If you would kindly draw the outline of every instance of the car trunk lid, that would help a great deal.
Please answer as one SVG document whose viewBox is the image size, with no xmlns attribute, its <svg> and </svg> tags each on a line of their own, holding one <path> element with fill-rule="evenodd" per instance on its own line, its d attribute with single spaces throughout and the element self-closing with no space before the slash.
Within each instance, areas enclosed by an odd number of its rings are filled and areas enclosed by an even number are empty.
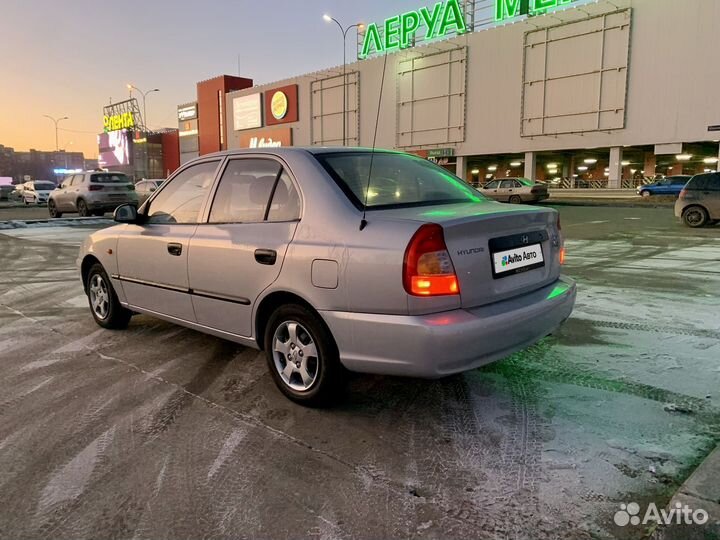
<svg viewBox="0 0 720 540">
<path fill-rule="evenodd" d="M 559 253 L 561 246 L 561 238 L 557 226 L 557 213 L 551 209 L 510 205 L 484 201 L 479 203 L 465 203 L 432 207 L 410 208 L 382 211 L 388 217 L 413 220 L 425 223 L 437 223 L 443 227 L 445 241 L 458 278 L 462 308 L 471 308 L 503 300 L 538 289 L 556 280 L 560 272 Z"/>
</svg>

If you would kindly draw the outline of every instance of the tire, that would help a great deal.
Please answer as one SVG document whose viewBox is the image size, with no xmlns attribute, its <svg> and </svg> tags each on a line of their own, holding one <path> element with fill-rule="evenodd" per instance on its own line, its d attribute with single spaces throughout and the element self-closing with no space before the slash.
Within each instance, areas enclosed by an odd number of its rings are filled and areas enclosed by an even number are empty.
<svg viewBox="0 0 720 540">
<path fill-rule="evenodd" d="M 132 312 L 121 305 L 113 288 L 109 278 L 101 264 L 97 263 L 90 268 L 85 286 L 86 293 L 88 297 L 90 309 L 94 319 L 99 326 L 108 329 L 123 329 L 127 327 L 132 316 Z"/>
<path fill-rule="evenodd" d="M 522 198 L 518 195 L 514 195 L 509 198 L 509 202 L 512 204 L 521 204 L 522 202 Z"/>
<path fill-rule="evenodd" d="M 82 199 L 78 199 L 77 203 L 77 207 L 78 213 L 80 217 L 89 217 L 90 215 L 90 211 L 88 207 L 86 202 Z"/>
<path fill-rule="evenodd" d="M 644 198 L 649 198 L 651 195 L 650 191 L 644 190 L 640 192 L 641 197 Z"/>
<path fill-rule="evenodd" d="M 61 218 L 62 216 L 62 212 L 58 211 L 58 210 L 55 203 L 52 199 L 48 201 L 48 208 L 51 218 Z"/>
<path fill-rule="evenodd" d="M 682 218 L 685 225 L 692 228 L 701 228 L 708 224 L 709 218 L 707 211 L 703 207 L 697 206 L 690 206 L 683 211 Z"/>
<path fill-rule="evenodd" d="M 277 386 L 286 397 L 304 406 L 315 407 L 327 406 L 335 402 L 343 390 L 346 377 L 346 372 L 339 360 L 339 354 L 334 339 L 320 318 L 308 309 L 300 305 L 290 304 L 279 307 L 271 316 L 265 329 L 264 344 L 269 370 Z"/>
</svg>

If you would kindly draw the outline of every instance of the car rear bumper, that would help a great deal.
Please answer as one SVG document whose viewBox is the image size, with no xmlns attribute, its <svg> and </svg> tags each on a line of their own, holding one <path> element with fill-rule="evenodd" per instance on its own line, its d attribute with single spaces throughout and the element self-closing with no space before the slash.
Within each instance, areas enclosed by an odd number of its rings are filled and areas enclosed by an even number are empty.
<svg viewBox="0 0 720 540">
<path fill-rule="evenodd" d="M 682 217 L 683 212 L 687 205 L 686 201 L 681 200 L 677 200 L 675 204 L 674 209 L 674 213 L 676 218 L 681 219 Z"/>
<path fill-rule="evenodd" d="M 562 276 L 557 282 L 531 293 L 505 301 L 469 310 L 464 309 L 423 316 L 405 316 L 322 311 L 321 315 L 328 325 L 337 343 L 342 364 L 351 371 L 426 378 L 437 378 L 477 368 L 508 356 L 535 343 L 557 329 L 572 313 L 576 296 L 576 282 Z"/>
</svg>

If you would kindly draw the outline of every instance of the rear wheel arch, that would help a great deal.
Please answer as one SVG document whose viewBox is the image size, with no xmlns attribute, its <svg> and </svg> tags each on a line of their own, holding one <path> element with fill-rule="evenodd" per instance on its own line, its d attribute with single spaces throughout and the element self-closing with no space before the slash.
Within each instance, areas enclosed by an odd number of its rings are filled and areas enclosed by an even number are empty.
<svg viewBox="0 0 720 540">
<path fill-rule="evenodd" d="M 275 291 L 262 299 L 257 309 L 254 321 L 255 333 L 255 340 L 261 350 L 264 350 L 264 340 L 266 328 L 272 314 L 277 308 L 283 305 L 294 304 L 302 306 L 318 317 L 327 330 L 331 334 L 330 330 L 322 317 L 318 312 L 307 300 L 296 294 L 285 291 Z"/>
<path fill-rule="evenodd" d="M 707 208 L 700 204 L 693 204 L 689 205 L 683 209 L 682 214 L 683 221 L 688 225 L 692 227 L 701 227 L 707 225 L 710 220 L 710 215 Z M 687 219 L 687 215 L 691 212 L 699 210 L 703 215 L 704 213 L 704 217 L 701 223 L 695 224 L 691 224 Z"/>
</svg>

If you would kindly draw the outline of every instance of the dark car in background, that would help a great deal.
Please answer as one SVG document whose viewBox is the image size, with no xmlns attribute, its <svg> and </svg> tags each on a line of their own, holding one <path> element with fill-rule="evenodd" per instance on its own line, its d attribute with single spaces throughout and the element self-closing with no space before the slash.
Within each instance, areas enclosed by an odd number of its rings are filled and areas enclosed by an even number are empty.
<svg viewBox="0 0 720 540">
<path fill-rule="evenodd" d="M 675 215 L 683 221 L 688 227 L 697 228 L 716 223 L 720 218 L 720 172 L 696 175 L 692 177 L 680 194 L 675 206 Z"/>
<path fill-rule="evenodd" d="M 16 186 L 11 184 L 6 184 L 4 185 L 0 185 L 0 201 L 6 201 L 10 200 L 10 196 L 15 190 Z"/>
<path fill-rule="evenodd" d="M 689 175 L 677 175 L 675 176 L 671 176 L 650 184 L 639 186 L 637 189 L 638 195 L 647 198 L 653 196 L 671 196 L 678 197 L 685 186 L 692 177 Z"/>
</svg>

